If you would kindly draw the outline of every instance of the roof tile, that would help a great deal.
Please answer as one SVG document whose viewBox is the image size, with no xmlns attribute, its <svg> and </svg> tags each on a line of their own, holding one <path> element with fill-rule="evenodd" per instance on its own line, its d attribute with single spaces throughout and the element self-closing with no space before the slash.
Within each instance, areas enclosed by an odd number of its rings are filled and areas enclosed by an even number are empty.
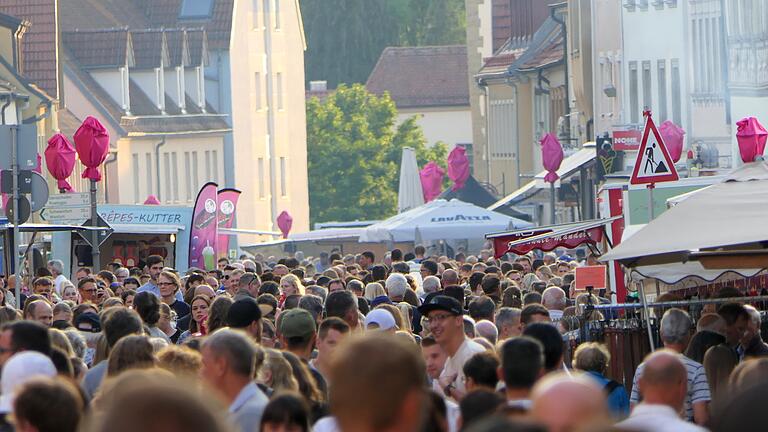
<svg viewBox="0 0 768 432">
<path fill-rule="evenodd" d="M 469 87 L 466 46 L 434 46 L 432 47 L 388 47 L 382 53 L 366 84 L 369 91 L 378 94 L 388 92 L 398 108 L 433 106 L 458 106 L 469 105 Z"/>
<path fill-rule="evenodd" d="M 118 67 L 128 64 L 129 40 L 129 33 L 124 29 L 109 29 L 105 30 L 93 30 L 66 32 L 61 34 L 64 44 L 81 66 L 86 68 L 103 67 Z"/>
</svg>

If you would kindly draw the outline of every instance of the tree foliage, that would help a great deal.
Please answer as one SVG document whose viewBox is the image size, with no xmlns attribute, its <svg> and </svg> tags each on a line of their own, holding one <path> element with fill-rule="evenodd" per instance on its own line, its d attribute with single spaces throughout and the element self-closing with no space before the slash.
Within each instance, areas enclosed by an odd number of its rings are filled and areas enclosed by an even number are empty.
<svg viewBox="0 0 768 432">
<path fill-rule="evenodd" d="M 391 46 L 413 46 L 462 44 L 465 40 L 465 23 L 464 0 L 301 0 L 301 9 L 308 46 L 305 56 L 306 80 L 326 80 L 331 89 L 342 83 L 364 83 L 384 48 Z"/>
<path fill-rule="evenodd" d="M 411 117 L 396 126 L 397 112 L 394 103 L 387 94 L 380 96 L 369 93 L 360 83 L 350 86 L 342 85 L 323 101 L 313 97 L 307 104 L 307 127 L 310 217 L 312 222 L 383 219 L 396 213 L 400 162 L 403 147 L 414 148 L 420 167 L 432 160 L 444 166 L 447 150 L 445 144 L 439 143 L 430 148 L 426 148 L 426 141 L 415 117 Z"/>
</svg>

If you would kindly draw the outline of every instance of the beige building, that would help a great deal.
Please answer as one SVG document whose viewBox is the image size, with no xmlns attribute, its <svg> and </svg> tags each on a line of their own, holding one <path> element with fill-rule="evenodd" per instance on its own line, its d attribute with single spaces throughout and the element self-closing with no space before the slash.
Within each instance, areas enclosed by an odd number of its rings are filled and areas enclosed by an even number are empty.
<svg viewBox="0 0 768 432">
<path fill-rule="evenodd" d="M 66 117 L 75 126 L 84 116 L 96 113 L 111 132 L 111 157 L 106 161 L 107 202 L 127 204 L 142 203 L 150 193 L 158 196 L 163 204 L 192 205 L 201 186 L 208 181 L 242 190 L 236 218 L 236 228 L 252 233 L 239 235 L 243 244 L 273 237 L 253 233 L 277 231 L 275 219 L 283 209 L 294 218 L 293 231 L 309 230 L 303 62 L 305 43 L 298 0 L 165 0 L 156 3 L 137 0 L 61 0 L 64 77 Z"/>
<path fill-rule="evenodd" d="M 397 124 L 415 116 L 429 146 L 441 141 L 447 145 L 449 151 L 458 144 L 467 147 L 468 153 L 472 155 L 472 126 L 468 84 L 467 54 L 465 46 L 436 46 L 432 47 L 388 47 L 383 51 L 366 84 L 366 88 L 373 93 L 378 94 L 388 93 L 398 108 Z"/>
</svg>

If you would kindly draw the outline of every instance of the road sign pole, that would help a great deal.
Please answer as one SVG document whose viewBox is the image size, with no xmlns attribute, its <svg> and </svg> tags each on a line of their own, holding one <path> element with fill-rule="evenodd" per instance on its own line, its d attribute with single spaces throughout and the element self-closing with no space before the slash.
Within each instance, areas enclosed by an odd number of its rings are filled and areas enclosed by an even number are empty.
<svg viewBox="0 0 768 432">
<path fill-rule="evenodd" d="M 13 242 L 11 252 L 14 265 L 15 281 L 15 304 L 17 308 L 21 308 L 21 296 L 22 284 L 21 273 L 22 261 L 19 256 L 18 250 L 20 245 L 21 240 L 19 222 L 20 199 L 19 178 L 18 147 L 18 126 L 11 127 L 11 145 L 12 151 L 11 158 L 13 178 L 13 192 L 12 199 L 14 208 L 12 222 L 14 227 L 13 234 Z M 12 93 L 10 96 L 12 102 L 15 99 Z M 17 120 L 19 119 L 17 110 Z"/>
<path fill-rule="evenodd" d="M 555 190 L 554 181 L 550 183 L 550 195 L 551 217 L 551 225 L 555 225 L 556 223 L 555 218 L 556 220 L 556 203 Z"/>
<path fill-rule="evenodd" d="M 99 234 L 98 230 L 94 229 L 91 233 L 91 240 L 93 268 L 94 273 L 98 273 L 100 270 L 100 255 Z M 95 180 L 90 180 L 90 198 L 91 220 L 91 225 L 93 228 L 98 228 L 97 199 L 96 192 L 97 194 L 97 185 Z"/>
<path fill-rule="evenodd" d="M 647 185 L 649 200 L 648 208 L 649 218 L 648 222 L 651 222 L 654 218 L 654 208 L 653 191 L 655 187 L 655 183 L 651 183 Z"/>
</svg>

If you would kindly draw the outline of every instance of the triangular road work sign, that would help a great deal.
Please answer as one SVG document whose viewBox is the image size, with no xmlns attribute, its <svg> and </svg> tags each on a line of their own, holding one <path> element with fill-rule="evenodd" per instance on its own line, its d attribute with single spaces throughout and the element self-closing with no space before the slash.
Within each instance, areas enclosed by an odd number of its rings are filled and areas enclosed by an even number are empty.
<svg viewBox="0 0 768 432">
<path fill-rule="evenodd" d="M 679 177 L 671 157 L 651 117 L 650 113 L 648 113 L 640 147 L 638 153 L 632 176 L 630 182 L 632 184 L 644 184 L 657 183 L 671 181 L 676 181 Z"/>
</svg>

